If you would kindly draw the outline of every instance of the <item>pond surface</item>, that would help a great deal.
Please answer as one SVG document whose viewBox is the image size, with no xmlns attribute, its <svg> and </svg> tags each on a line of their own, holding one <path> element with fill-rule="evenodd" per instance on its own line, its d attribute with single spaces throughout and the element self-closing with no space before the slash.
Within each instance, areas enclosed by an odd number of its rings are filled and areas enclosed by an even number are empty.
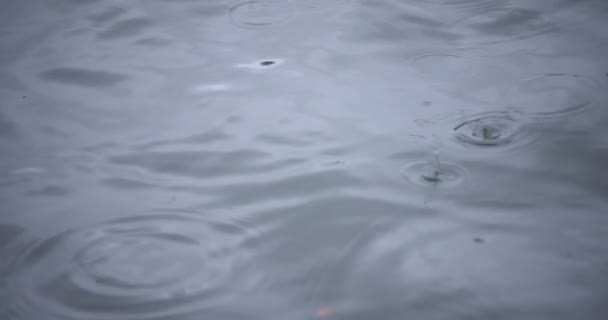
<svg viewBox="0 0 608 320">
<path fill-rule="evenodd" d="M 608 318 L 608 98 L 608 2 L 601 0 L 258 0 L 4 0 L 0 18 L 0 319 L 12 320 L 389 319 L 451 320 L 492 319 L 604 320 Z"/>
</svg>

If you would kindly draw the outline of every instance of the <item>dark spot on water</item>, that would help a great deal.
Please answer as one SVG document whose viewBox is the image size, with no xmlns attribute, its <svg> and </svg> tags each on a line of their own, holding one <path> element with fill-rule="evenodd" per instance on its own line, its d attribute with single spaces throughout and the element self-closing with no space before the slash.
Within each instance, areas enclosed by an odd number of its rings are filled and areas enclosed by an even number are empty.
<svg viewBox="0 0 608 320">
<path fill-rule="evenodd" d="M 422 104 L 423 106 L 427 107 L 432 105 L 432 102 L 430 101 L 423 101 Z"/>
<path fill-rule="evenodd" d="M 134 18 L 117 22 L 113 24 L 107 29 L 99 33 L 97 38 L 106 40 L 111 39 L 122 38 L 137 35 L 152 24 L 150 20 L 142 17 L 143 18 Z"/>
<path fill-rule="evenodd" d="M 27 97 L 28 96 L 24 95 L 23 94 L 22 99 L 26 99 Z"/>
<path fill-rule="evenodd" d="M 27 195 L 32 196 L 48 196 L 53 197 L 64 196 L 68 194 L 69 192 L 66 188 L 59 186 L 48 186 L 43 188 L 34 190 L 28 192 Z"/>
<path fill-rule="evenodd" d="M 260 65 L 265 66 L 269 66 L 275 64 L 275 62 L 273 61 L 264 61 L 260 62 Z"/>
<path fill-rule="evenodd" d="M 125 81 L 127 77 L 121 74 L 99 70 L 77 68 L 67 67 L 62 68 L 57 68 L 48 70 L 39 75 L 42 79 L 54 82 L 79 86 L 86 87 L 107 87 L 114 86 L 121 82 Z"/>
<path fill-rule="evenodd" d="M 481 238 L 477 237 L 473 239 L 474 242 L 479 244 L 484 243 L 485 243 L 485 240 Z"/>
</svg>

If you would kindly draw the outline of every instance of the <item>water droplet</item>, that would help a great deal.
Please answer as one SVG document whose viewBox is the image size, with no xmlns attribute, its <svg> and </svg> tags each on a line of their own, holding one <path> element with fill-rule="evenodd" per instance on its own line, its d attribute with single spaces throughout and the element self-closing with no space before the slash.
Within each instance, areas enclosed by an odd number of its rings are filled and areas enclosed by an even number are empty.
<svg viewBox="0 0 608 320">
<path fill-rule="evenodd" d="M 273 0 L 269 1 L 250 1 L 238 4 L 230 8 L 230 17 L 234 25 L 244 28 L 264 28 L 283 23 L 289 20 L 292 15 L 292 9 L 291 2 L 279 0 Z"/>
<path fill-rule="evenodd" d="M 426 187 L 430 186 L 447 187 L 453 187 L 462 183 L 468 175 L 468 171 L 463 167 L 457 164 L 450 162 L 442 162 L 438 165 L 436 162 L 422 161 L 418 161 L 405 166 L 402 172 L 404 178 L 410 182 L 417 185 Z"/>
<path fill-rule="evenodd" d="M 517 127 L 514 120 L 510 117 L 502 114 L 493 115 L 483 114 L 484 115 L 479 115 L 456 126 L 454 130 L 456 133 L 456 138 L 463 142 L 476 145 L 493 146 L 507 144 L 511 142 L 510 137 L 512 134 L 510 131 Z"/>
<path fill-rule="evenodd" d="M 533 142 L 535 137 L 530 127 L 530 121 L 525 121 L 523 117 L 517 117 L 514 113 L 504 112 L 486 112 L 468 116 L 465 120 L 461 120 L 453 127 L 452 136 L 458 144 L 465 147 L 494 148 L 498 148 L 502 150 L 525 146 Z"/>
<path fill-rule="evenodd" d="M 520 112 L 527 115 L 540 117 L 563 116 L 583 111 L 592 106 L 595 100 L 594 95 L 601 90 L 596 82 L 588 78 L 577 75 L 563 74 L 547 74 L 528 78 L 523 80 L 506 92 L 503 99 L 506 103 Z"/>
<path fill-rule="evenodd" d="M 485 243 L 485 240 L 481 238 L 477 237 L 472 240 L 476 243 L 482 244 L 480 243 Z"/>
</svg>

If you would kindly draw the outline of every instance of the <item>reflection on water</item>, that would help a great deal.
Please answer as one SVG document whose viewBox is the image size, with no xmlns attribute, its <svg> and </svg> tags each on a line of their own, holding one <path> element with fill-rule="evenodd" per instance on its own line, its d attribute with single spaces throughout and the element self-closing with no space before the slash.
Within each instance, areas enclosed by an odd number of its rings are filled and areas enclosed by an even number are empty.
<svg viewBox="0 0 608 320">
<path fill-rule="evenodd" d="M 196 319 L 508 319 L 606 319 L 608 284 L 603 280 L 608 261 L 605 164 L 608 159 L 606 99 L 608 39 L 605 34 L 607 6 L 603 1 L 431 0 L 420 1 L 320 0 L 199 1 L 185 0 L 27 0 L 5 2 L 0 13 L 0 293 L 0 320 Z"/>
</svg>

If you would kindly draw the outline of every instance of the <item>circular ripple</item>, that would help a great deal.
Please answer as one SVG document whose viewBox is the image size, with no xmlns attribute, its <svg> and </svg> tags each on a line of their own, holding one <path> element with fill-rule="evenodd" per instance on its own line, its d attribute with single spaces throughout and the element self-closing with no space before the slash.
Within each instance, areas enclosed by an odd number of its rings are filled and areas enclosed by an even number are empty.
<svg viewBox="0 0 608 320">
<path fill-rule="evenodd" d="M 533 116 L 563 116 L 582 111 L 593 105 L 594 101 L 594 94 L 600 90 L 596 83 L 590 79 L 578 75 L 558 74 L 546 74 L 525 79 L 509 90 L 504 99 L 510 106 L 516 108 L 522 113 Z"/>
<path fill-rule="evenodd" d="M 468 42 L 477 43 L 500 43 L 507 42 L 534 37 L 553 32 L 558 29 L 555 25 L 544 18 L 539 12 L 522 9 L 504 9 L 484 10 L 477 14 L 461 19 L 452 26 L 452 31 L 464 37 Z"/>
<path fill-rule="evenodd" d="M 452 147 L 457 146 L 469 150 L 473 148 L 486 151 L 510 151 L 523 148 L 532 144 L 538 136 L 538 132 L 533 125 L 534 123 L 522 115 L 512 112 L 488 112 L 473 114 L 463 119 L 460 115 L 457 119 L 450 120 L 450 129 L 439 134 L 443 134 L 442 141 L 448 143 Z"/>
<path fill-rule="evenodd" d="M 234 6 L 230 9 L 230 17 L 232 21 L 236 26 L 246 28 L 262 28 L 283 23 L 290 19 L 292 15 L 292 7 L 290 1 L 274 0 L 272 1 L 250 1 L 238 4 Z"/>
<path fill-rule="evenodd" d="M 334 271 L 323 284 L 326 293 L 324 299 L 329 300 L 341 319 L 356 319 L 361 315 L 380 314 L 388 310 L 392 314 L 408 314 L 414 319 L 444 319 L 447 313 L 459 319 L 478 319 L 487 302 L 479 297 L 480 292 L 508 298 L 503 288 L 513 286 L 524 292 L 533 292 L 524 298 L 534 298 L 541 302 L 546 296 L 546 292 L 533 289 L 549 287 L 568 291 L 568 280 L 563 278 L 563 271 L 576 266 L 576 261 L 556 258 L 549 250 L 530 244 L 530 236 L 534 230 L 505 225 L 486 225 L 472 227 L 464 221 L 444 219 L 440 221 L 413 224 L 408 221 L 388 221 L 371 227 L 351 244 L 349 249 L 333 267 Z M 510 270 L 529 270 L 535 273 L 521 272 L 532 276 L 512 279 L 499 276 L 509 274 Z M 543 271 L 546 265 L 566 265 L 553 272 Z M 526 259 L 513 259 L 515 252 Z"/>
<path fill-rule="evenodd" d="M 426 76 L 441 78 L 445 78 L 455 76 L 460 76 L 469 75 L 474 68 L 474 65 L 467 59 L 459 55 L 450 53 L 426 53 L 412 57 L 409 62 L 412 67 L 418 72 Z"/>
<path fill-rule="evenodd" d="M 510 145 L 524 140 L 529 132 L 526 122 L 518 119 L 509 113 L 503 112 L 487 112 L 473 115 L 463 122 L 456 125 L 453 129 L 455 138 L 460 144 L 484 147 L 494 147 Z"/>
<path fill-rule="evenodd" d="M 446 187 L 453 187 L 463 183 L 467 176 L 469 175 L 467 170 L 463 167 L 457 164 L 449 162 L 440 162 L 439 166 L 436 162 L 419 161 L 406 165 L 402 171 L 403 178 L 414 184 L 425 187 L 431 186 Z"/>
<path fill-rule="evenodd" d="M 505 286 L 516 288 L 524 295 L 523 300 L 543 301 L 547 293 L 535 291 L 536 288 L 550 288 L 559 292 L 570 289 L 571 285 L 563 276 L 565 270 L 576 268 L 576 261 L 565 259 L 556 254 L 549 248 L 545 248 L 529 244 L 533 230 L 514 226 L 502 226 L 498 228 L 452 228 L 434 232 L 421 233 L 415 245 L 416 250 L 402 261 L 402 267 L 410 272 L 410 276 L 419 280 L 442 279 L 448 288 L 462 293 L 464 288 L 478 292 L 492 292 L 498 295 L 504 293 Z M 522 274 L 529 274 L 534 276 L 512 279 L 506 279 L 499 275 L 525 269 Z M 554 270 L 547 270 L 546 265 L 561 266 Z M 517 252 L 518 259 L 513 258 L 512 252 Z M 561 252 L 567 250 L 562 247 Z M 477 239 L 483 239 L 480 243 Z"/>
<path fill-rule="evenodd" d="M 246 270 L 251 267 L 253 253 L 246 247 L 254 237 L 250 232 L 239 225 L 231 222 L 204 220 L 185 214 L 152 215 L 114 220 L 94 227 L 63 233 L 40 243 L 26 252 L 18 261 L 11 278 L 13 296 L 12 307 L 26 319 L 31 319 L 53 315 L 58 319 L 145 319 L 174 318 L 204 309 L 253 288 L 256 282 Z"/>
</svg>

